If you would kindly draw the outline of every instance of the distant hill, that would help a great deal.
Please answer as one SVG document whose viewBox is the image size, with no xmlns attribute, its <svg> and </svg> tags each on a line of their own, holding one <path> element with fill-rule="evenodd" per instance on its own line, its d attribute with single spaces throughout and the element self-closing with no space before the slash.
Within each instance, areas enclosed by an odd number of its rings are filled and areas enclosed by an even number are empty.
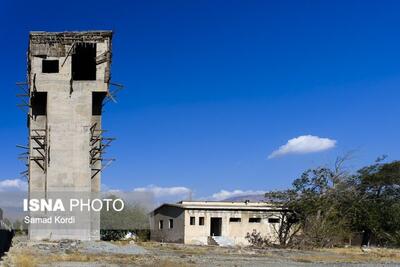
<svg viewBox="0 0 400 267">
<path fill-rule="evenodd" d="M 264 195 L 265 194 L 258 194 L 254 195 L 248 195 L 236 196 L 225 199 L 223 200 L 226 201 L 244 201 L 248 200 L 252 202 L 260 202 L 267 201 L 267 200 Z"/>
</svg>

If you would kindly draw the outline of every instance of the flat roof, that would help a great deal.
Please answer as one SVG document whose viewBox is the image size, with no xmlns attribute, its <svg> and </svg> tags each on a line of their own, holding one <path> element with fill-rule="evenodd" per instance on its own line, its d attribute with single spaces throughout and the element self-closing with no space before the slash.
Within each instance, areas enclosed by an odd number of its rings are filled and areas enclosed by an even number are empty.
<svg viewBox="0 0 400 267">
<path fill-rule="evenodd" d="M 30 35 L 76 35 L 89 34 L 93 35 L 100 34 L 100 35 L 105 34 L 112 34 L 112 31 L 110 30 L 94 30 L 92 31 L 62 31 L 58 32 L 40 31 L 29 31 Z"/>
<path fill-rule="evenodd" d="M 182 209 L 187 210 L 223 210 L 228 211 L 232 210 L 253 211 L 269 211 L 282 210 L 284 209 L 281 205 L 273 203 L 264 202 L 238 201 L 181 201 L 175 204 L 165 203 L 161 205 L 155 209 L 150 213 L 154 213 L 158 210 L 163 207 L 173 207 Z"/>
<path fill-rule="evenodd" d="M 95 31 L 72 31 L 58 32 L 36 31 L 31 31 L 29 34 L 31 43 L 38 44 L 54 43 L 71 44 L 75 42 L 97 42 L 112 38 L 113 32 L 110 30 L 97 30 Z"/>
</svg>

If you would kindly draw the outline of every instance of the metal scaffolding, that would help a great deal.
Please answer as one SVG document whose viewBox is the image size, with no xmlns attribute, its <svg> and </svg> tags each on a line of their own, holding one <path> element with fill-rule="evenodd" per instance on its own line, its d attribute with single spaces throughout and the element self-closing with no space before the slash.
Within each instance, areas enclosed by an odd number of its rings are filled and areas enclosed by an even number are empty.
<svg viewBox="0 0 400 267">
<path fill-rule="evenodd" d="M 96 129 L 98 123 L 94 123 L 90 129 L 90 146 L 91 148 L 89 152 L 90 160 L 90 165 L 92 172 L 91 180 L 98 174 L 98 173 L 102 171 L 112 163 L 116 159 L 112 158 L 104 158 L 103 156 L 106 152 L 106 148 L 110 146 L 111 142 L 115 140 L 115 138 L 105 137 L 104 138 L 103 134 L 107 130 Z"/>
<path fill-rule="evenodd" d="M 30 139 L 32 143 L 32 155 L 30 155 L 30 161 L 34 162 L 42 169 L 45 174 L 47 170 L 48 159 L 47 138 L 47 130 L 45 129 L 31 129 L 30 135 Z"/>
</svg>

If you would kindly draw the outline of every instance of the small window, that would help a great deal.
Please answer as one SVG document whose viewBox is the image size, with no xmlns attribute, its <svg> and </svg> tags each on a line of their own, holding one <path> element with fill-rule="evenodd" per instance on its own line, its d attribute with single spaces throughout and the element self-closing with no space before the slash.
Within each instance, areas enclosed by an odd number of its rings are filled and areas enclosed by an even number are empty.
<svg viewBox="0 0 400 267">
<path fill-rule="evenodd" d="M 43 59 L 42 62 L 42 73 L 58 73 L 59 71 L 59 60 L 49 60 Z"/>
<path fill-rule="evenodd" d="M 199 225 L 204 225 L 204 217 L 199 217 Z"/>
<path fill-rule="evenodd" d="M 103 101 L 105 98 L 107 94 L 106 92 L 92 92 L 92 115 L 101 115 L 102 113 Z"/>
<path fill-rule="evenodd" d="M 173 227 L 173 219 L 169 219 L 169 228 L 172 229 Z"/>
<path fill-rule="evenodd" d="M 159 223 L 159 229 L 163 229 L 163 220 L 160 220 Z"/>
<path fill-rule="evenodd" d="M 241 218 L 231 218 L 230 217 L 229 222 L 241 222 Z"/>
<path fill-rule="evenodd" d="M 190 217 L 190 225 L 195 225 L 195 217 Z"/>
<path fill-rule="evenodd" d="M 278 218 L 268 218 L 268 223 L 276 224 L 274 223 L 280 223 L 280 219 Z"/>
<path fill-rule="evenodd" d="M 260 223 L 261 222 L 261 218 L 249 218 L 249 223 Z"/>
</svg>

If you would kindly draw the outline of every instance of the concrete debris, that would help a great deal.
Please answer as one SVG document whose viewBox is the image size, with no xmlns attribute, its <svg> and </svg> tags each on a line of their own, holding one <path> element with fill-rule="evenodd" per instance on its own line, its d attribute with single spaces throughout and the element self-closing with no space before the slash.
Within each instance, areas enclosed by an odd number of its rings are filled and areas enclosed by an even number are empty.
<svg viewBox="0 0 400 267">
<path fill-rule="evenodd" d="M 104 253 L 117 254 L 135 255 L 142 254 L 146 254 L 147 252 L 145 249 L 134 244 L 129 244 L 122 246 L 110 243 L 111 242 L 102 242 L 104 241 L 97 242 L 90 241 L 86 242 L 83 242 L 80 247 L 81 252 L 96 254 Z"/>
</svg>

